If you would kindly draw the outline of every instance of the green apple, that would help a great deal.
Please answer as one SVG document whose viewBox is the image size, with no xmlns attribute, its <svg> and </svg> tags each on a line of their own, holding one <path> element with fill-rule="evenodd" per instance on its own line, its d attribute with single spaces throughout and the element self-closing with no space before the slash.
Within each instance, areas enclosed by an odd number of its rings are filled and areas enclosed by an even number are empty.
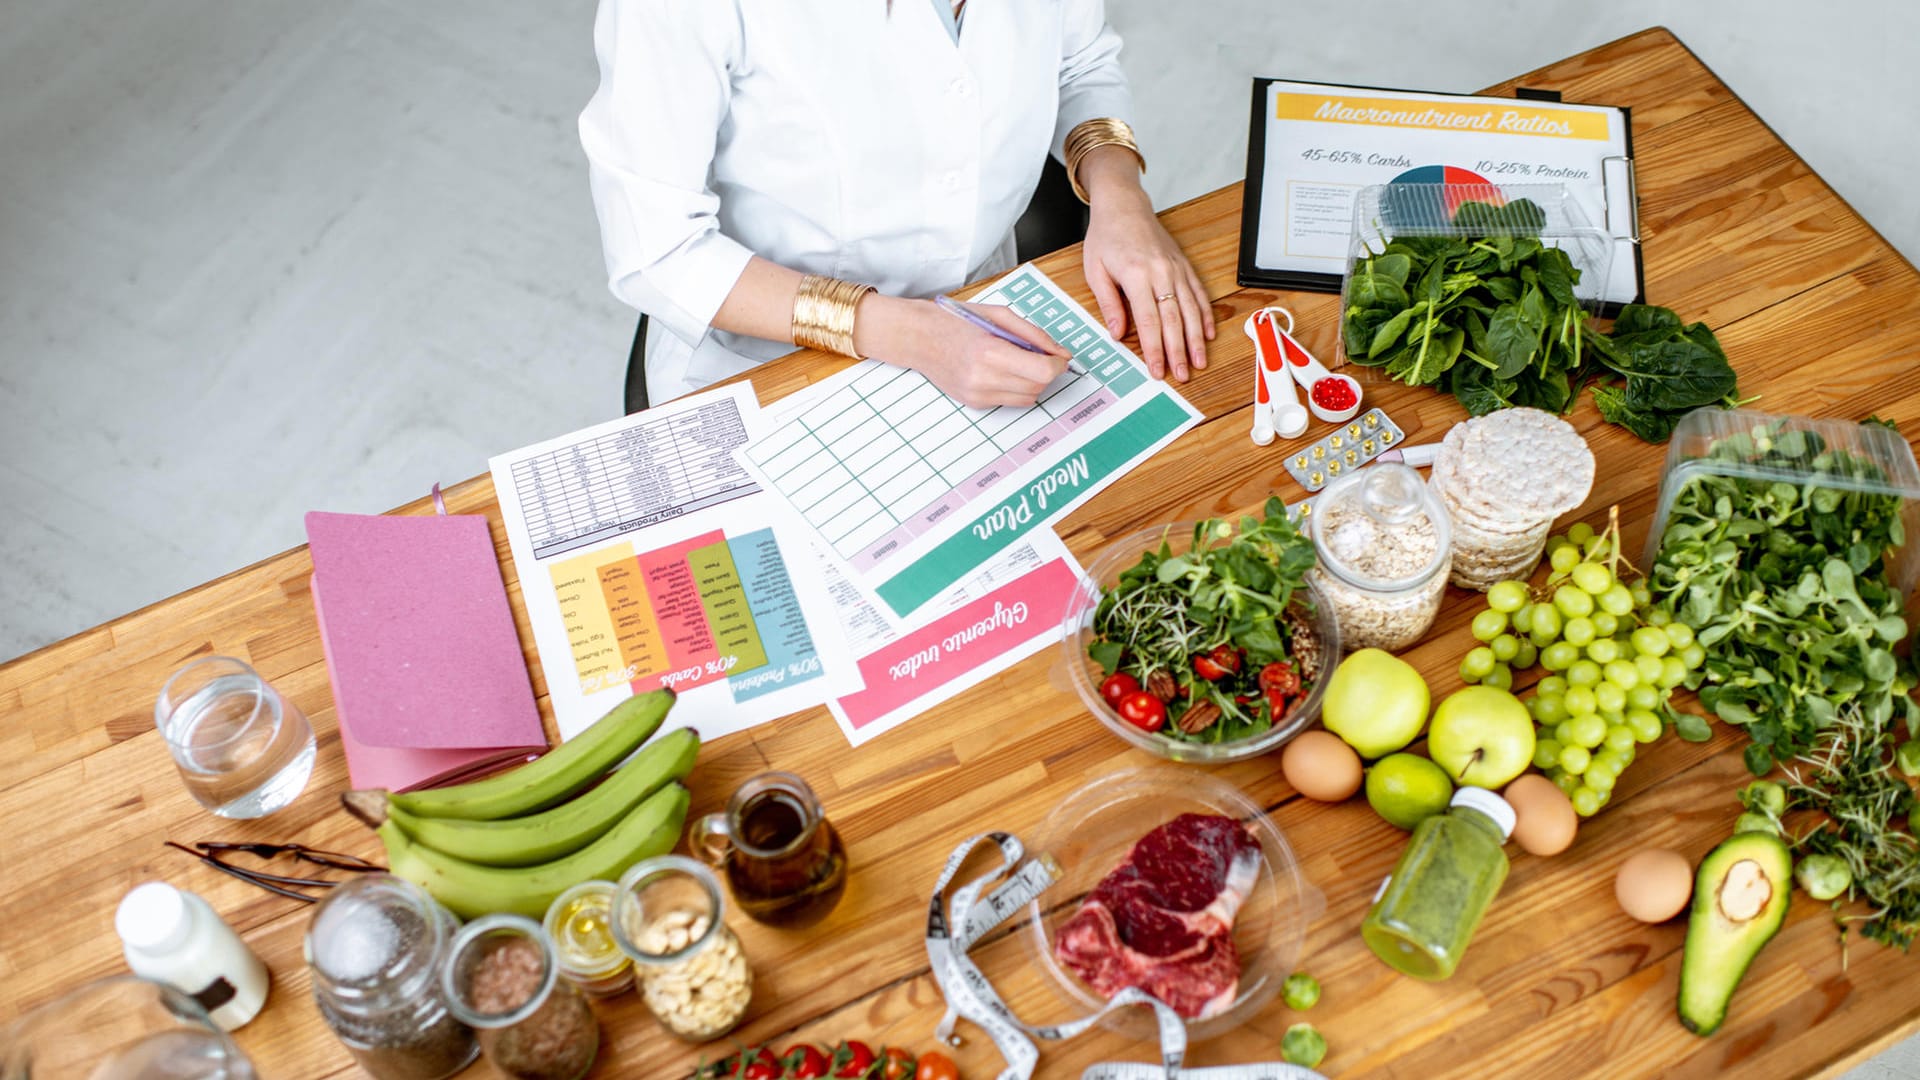
<svg viewBox="0 0 1920 1080">
<path fill-rule="evenodd" d="M 1429 756 L 1459 785 L 1498 789 L 1521 774 L 1530 764 L 1535 748 L 1535 729 L 1527 708 L 1508 691 L 1484 685 L 1465 688 L 1445 698 L 1435 712 L 1428 735 Z"/>
<path fill-rule="evenodd" d="M 1367 759 L 1377 758 L 1405 747 L 1417 737 L 1426 719 L 1431 700 L 1429 688 L 1414 666 L 1378 648 L 1356 650 L 1337 666 L 1329 681 L 1321 708 L 1323 725 Z"/>
</svg>

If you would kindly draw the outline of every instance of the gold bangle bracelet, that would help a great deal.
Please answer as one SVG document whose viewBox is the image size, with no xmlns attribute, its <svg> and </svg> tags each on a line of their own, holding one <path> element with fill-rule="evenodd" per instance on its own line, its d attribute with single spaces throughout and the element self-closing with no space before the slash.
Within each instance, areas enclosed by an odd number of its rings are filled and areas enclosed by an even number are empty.
<svg viewBox="0 0 1920 1080">
<path fill-rule="evenodd" d="M 791 319 L 792 339 L 796 345 L 834 353 L 858 360 L 862 359 L 854 345 L 855 316 L 860 299 L 874 288 L 869 285 L 810 274 L 803 277 L 795 297 Z"/>
<path fill-rule="evenodd" d="M 1090 203 L 1090 198 L 1078 175 L 1079 167 L 1086 155 L 1101 146 L 1118 145 L 1132 153 L 1142 173 L 1146 171 L 1146 164 L 1128 124 L 1115 118 L 1097 118 L 1082 122 L 1070 131 L 1063 145 L 1063 156 L 1070 183 L 1076 195 L 1084 203 Z"/>
</svg>

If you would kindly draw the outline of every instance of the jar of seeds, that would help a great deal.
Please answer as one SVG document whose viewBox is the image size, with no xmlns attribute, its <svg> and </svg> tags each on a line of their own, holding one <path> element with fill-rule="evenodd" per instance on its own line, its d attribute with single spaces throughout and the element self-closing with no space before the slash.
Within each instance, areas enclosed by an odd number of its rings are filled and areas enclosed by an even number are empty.
<svg viewBox="0 0 1920 1080">
<path fill-rule="evenodd" d="M 1376 464 L 1339 479 L 1318 497 L 1307 525 L 1319 559 L 1309 578 L 1323 600 L 1333 608 L 1342 645 L 1348 650 L 1373 647 L 1396 652 L 1416 642 L 1432 624 L 1442 603 L 1451 557 L 1451 529 L 1446 509 L 1414 469 L 1400 463 Z"/>
<path fill-rule="evenodd" d="M 614 898 L 612 925 L 619 946 L 633 961 L 642 999 L 659 1022 L 671 1033 L 690 1042 L 704 1042 L 719 1038 L 742 1022 L 751 999 L 753 972 L 739 941 L 723 921 L 723 899 L 717 878 L 705 865 L 682 856 L 663 856 L 641 861 L 623 875 Z"/>
<path fill-rule="evenodd" d="M 467 924 L 454 936 L 450 959 L 442 971 L 442 989 L 455 1015 L 477 1030 L 483 1053 L 496 1072 L 509 1080 L 581 1080 L 596 1059 L 600 1037 L 597 1021 L 581 988 L 560 977 L 560 962 L 553 943 L 541 925 L 523 916 L 496 912 Z"/>
<path fill-rule="evenodd" d="M 413 883 L 388 874 L 368 872 L 341 883 L 317 904 L 303 946 L 321 1016 L 365 1071 L 378 1080 L 439 1080 L 463 1069 L 480 1051 L 472 1030 L 450 1012 L 439 978 L 459 923 L 454 916 Z"/>
</svg>

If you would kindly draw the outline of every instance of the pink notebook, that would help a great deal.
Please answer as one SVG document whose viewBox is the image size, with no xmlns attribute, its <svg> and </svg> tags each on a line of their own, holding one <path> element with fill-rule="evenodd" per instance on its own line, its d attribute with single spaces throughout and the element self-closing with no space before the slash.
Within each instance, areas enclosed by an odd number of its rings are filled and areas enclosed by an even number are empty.
<svg viewBox="0 0 1920 1080">
<path fill-rule="evenodd" d="M 400 791 L 458 780 L 531 756 L 547 746 L 485 517 L 476 515 L 378 516 L 309 512 L 305 520 L 314 567 L 312 590 L 351 781 L 356 788 L 380 787 Z"/>
</svg>

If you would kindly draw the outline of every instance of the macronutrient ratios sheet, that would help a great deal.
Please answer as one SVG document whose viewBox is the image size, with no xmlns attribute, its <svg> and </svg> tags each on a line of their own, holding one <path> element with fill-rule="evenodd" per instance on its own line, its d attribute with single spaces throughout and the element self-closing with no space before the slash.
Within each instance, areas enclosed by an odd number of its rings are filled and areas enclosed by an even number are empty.
<svg viewBox="0 0 1920 1080">
<path fill-rule="evenodd" d="M 1063 373 L 1031 408 L 971 409 L 956 403 L 917 372 L 876 361 L 861 362 L 827 381 L 804 412 L 742 448 L 739 455 L 767 491 L 783 500 L 862 587 L 895 616 L 906 616 L 970 576 L 989 559 L 1057 519 L 1200 420 L 1198 412 L 1107 333 L 1101 324 L 1033 266 L 1026 264 L 972 299 L 978 303 L 1007 305 L 1069 349 L 1088 373 Z"/>
</svg>

